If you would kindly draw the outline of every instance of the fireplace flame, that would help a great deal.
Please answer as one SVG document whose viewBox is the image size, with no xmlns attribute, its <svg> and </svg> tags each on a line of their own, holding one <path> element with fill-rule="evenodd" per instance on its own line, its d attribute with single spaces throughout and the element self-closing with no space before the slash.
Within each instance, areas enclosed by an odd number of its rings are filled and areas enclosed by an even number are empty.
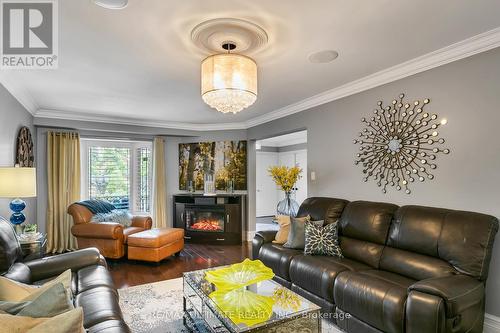
<svg viewBox="0 0 500 333">
<path fill-rule="evenodd" d="M 195 223 L 191 225 L 190 229 L 206 231 L 221 231 L 223 230 L 221 226 L 220 225 L 219 220 L 211 219 L 205 218 L 207 219 L 200 219 Z"/>
</svg>

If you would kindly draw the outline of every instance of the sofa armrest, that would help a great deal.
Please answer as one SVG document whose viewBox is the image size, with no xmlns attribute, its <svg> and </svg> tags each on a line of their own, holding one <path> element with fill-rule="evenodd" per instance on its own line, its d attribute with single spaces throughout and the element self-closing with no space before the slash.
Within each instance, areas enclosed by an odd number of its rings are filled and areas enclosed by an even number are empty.
<svg viewBox="0 0 500 333">
<path fill-rule="evenodd" d="M 446 313 L 444 301 L 441 297 L 415 291 L 411 291 L 408 296 L 406 304 L 406 312 L 405 327 L 407 333 L 418 333 L 427 332 L 444 333 L 446 330 Z"/>
<path fill-rule="evenodd" d="M 277 231 L 273 230 L 267 230 L 263 231 L 258 231 L 252 241 L 252 256 L 253 260 L 258 259 L 260 248 L 261 248 L 263 244 L 272 242 L 275 238 Z"/>
<path fill-rule="evenodd" d="M 123 237 L 123 227 L 120 223 L 107 222 L 95 223 L 92 222 L 88 223 L 77 224 L 73 225 L 71 229 L 72 234 L 76 237 L 90 238 L 107 239 L 118 239 Z"/>
<path fill-rule="evenodd" d="M 151 229 L 152 225 L 152 218 L 149 216 L 133 216 L 131 226 L 134 227 L 138 227 L 142 228 L 146 230 Z"/>
<path fill-rule="evenodd" d="M 95 265 L 102 265 L 103 263 L 102 258 L 97 248 L 87 248 L 71 252 L 42 258 L 25 262 L 31 272 L 31 277 L 32 281 L 36 281 L 56 276 L 68 269 L 75 271 L 88 266 Z"/>
<path fill-rule="evenodd" d="M 428 279 L 417 282 L 409 287 L 409 292 L 414 291 L 420 292 L 426 294 L 437 296 L 444 300 L 446 307 L 446 314 L 448 318 L 456 316 L 468 308 L 475 306 L 483 302 L 484 298 L 485 288 L 484 283 L 468 276 L 460 274 L 461 275 L 455 275 Z"/>
</svg>

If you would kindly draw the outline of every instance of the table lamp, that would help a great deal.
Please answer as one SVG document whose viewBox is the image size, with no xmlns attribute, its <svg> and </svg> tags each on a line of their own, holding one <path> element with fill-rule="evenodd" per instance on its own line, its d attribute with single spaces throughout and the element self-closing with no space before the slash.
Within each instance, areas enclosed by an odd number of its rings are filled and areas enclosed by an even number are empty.
<svg viewBox="0 0 500 333">
<path fill-rule="evenodd" d="M 23 210 L 26 206 L 26 202 L 20 198 L 36 197 L 36 168 L 14 167 L 0 167 L 0 198 L 16 198 L 10 202 L 10 208 L 13 212 L 10 218 L 10 222 L 15 226 L 17 232 L 20 233 L 20 226 L 26 219 Z"/>
</svg>

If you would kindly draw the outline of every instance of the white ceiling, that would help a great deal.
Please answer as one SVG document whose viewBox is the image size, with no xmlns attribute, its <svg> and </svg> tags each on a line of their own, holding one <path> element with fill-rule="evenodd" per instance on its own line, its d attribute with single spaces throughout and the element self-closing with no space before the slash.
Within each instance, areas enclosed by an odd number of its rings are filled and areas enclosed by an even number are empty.
<svg viewBox="0 0 500 333">
<path fill-rule="evenodd" d="M 266 147 L 282 147 L 299 144 L 307 143 L 307 130 L 304 130 L 274 137 L 256 141 L 256 144 Z"/>
<path fill-rule="evenodd" d="M 423 0 L 415 1 L 363 0 L 317 0 L 301 1 L 279 0 L 191 0 L 187 1 L 131 0 L 124 10 L 109 10 L 96 6 L 89 0 L 59 1 L 59 68 L 55 70 L 2 71 L 0 80 L 14 95 L 38 117 L 107 121 L 198 129 L 215 128 L 243 128 L 307 108 L 475 53 L 500 45 L 500 5 L 500 1 L 484 0 Z M 259 67 L 259 95 L 256 104 L 236 115 L 224 115 L 206 106 L 200 98 L 199 62 L 206 56 L 191 44 L 190 35 L 192 28 L 202 21 L 222 17 L 235 17 L 253 22 L 264 28 L 270 37 L 265 49 L 254 55 Z M 330 64 L 313 64 L 307 61 L 308 54 L 325 49 L 336 49 L 341 56 Z M 469 38 L 467 42 L 433 53 L 429 53 Z M 409 61 L 402 67 L 396 65 Z M 473 37 L 488 31 L 486 35 Z"/>
</svg>

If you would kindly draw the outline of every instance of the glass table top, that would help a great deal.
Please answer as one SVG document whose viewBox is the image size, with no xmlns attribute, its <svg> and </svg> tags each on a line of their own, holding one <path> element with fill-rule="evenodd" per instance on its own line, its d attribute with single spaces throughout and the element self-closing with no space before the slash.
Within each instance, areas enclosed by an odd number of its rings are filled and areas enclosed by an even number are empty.
<svg viewBox="0 0 500 333">
<path fill-rule="evenodd" d="M 267 280 L 250 285 L 246 287 L 230 291 L 217 290 L 215 286 L 205 279 L 205 273 L 210 270 L 222 268 L 217 266 L 216 268 L 194 271 L 183 274 L 184 280 L 184 291 L 185 297 L 200 297 L 202 301 L 220 321 L 233 332 L 246 332 L 267 326 L 277 324 L 281 321 L 287 321 L 300 317 L 305 317 L 309 314 L 315 313 L 319 314 L 320 307 L 311 302 L 292 291 L 272 280 Z M 190 291 L 197 295 L 187 295 Z"/>
</svg>

